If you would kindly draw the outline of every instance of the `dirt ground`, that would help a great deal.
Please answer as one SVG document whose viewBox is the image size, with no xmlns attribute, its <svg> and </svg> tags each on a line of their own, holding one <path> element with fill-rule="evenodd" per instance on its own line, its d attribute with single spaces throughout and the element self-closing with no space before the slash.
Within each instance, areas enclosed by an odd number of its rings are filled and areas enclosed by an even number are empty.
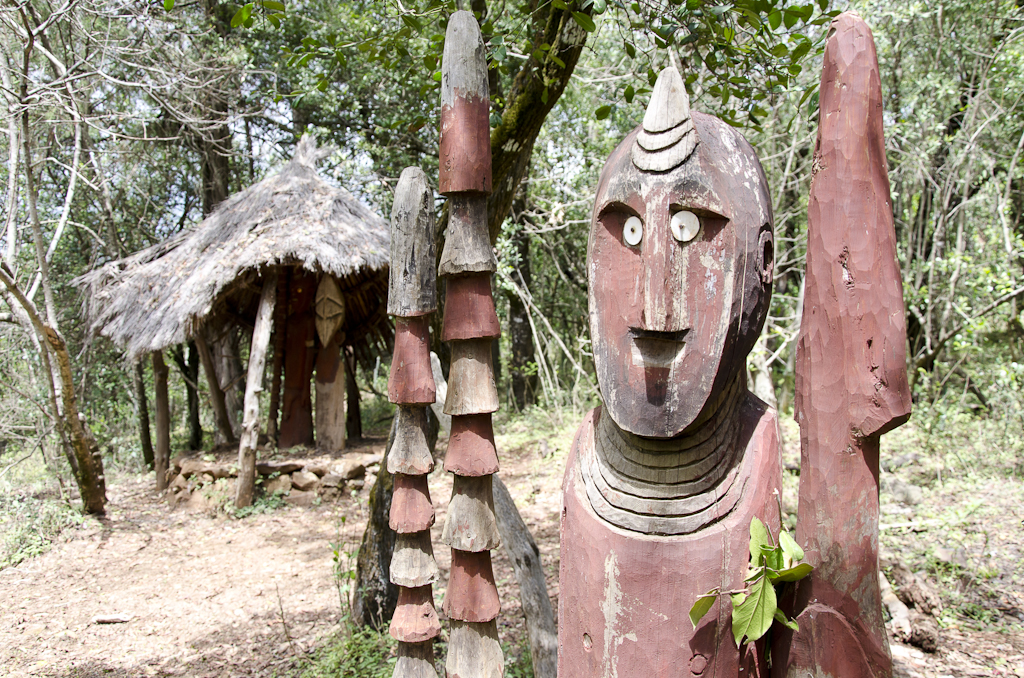
<svg viewBox="0 0 1024 678">
<path fill-rule="evenodd" d="M 343 552 L 354 552 L 365 524 L 368 486 L 312 508 L 287 507 L 241 519 L 213 513 L 188 513 L 185 507 L 172 508 L 152 491 L 153 476 L 123 475 L 112 479 L 108 488 L 109 514 L 102 520 L 90 520 L 47 553 L 0 573 L 0 676 L 291 676 L 300 674 L 313 650 L 335 631 L 343 611 L 334 577 L 334 543 Z M 1021 481 L 996 483 L 981 481 L 970 487 L 948 481 L 923 489 L 923 500 L 909 508 L 883 494 L 883 547 L 887 556 L 903 559 L 914 569 L 932 564 L 923 571 L 945 595 L 937 653 L 894 642 L 892 647 L 897 677 L 940 678 L 959 676 L 1024 676 L 1024 578 Z M 573 427 L 566 426 L 553 433 L 516 429 L 497 436 L 503 477 L 540 547 L 552 598 L 557 606 L 559 487 Z M 515 580 L 503 552 L 495 551 L 495 571 L 503 603 L 499 629 L 503 639 L 518 647 L 525 633 Z M 429 479 L 438 517 L 433 536 L 438 545 L 452 480 L 439 469 Z M 435 548 L 442 575 L 434 596 L 442 600 L 450 559 L 444 547 Z M 366 441 L 355 453 L 382 452 L 383 440 Z M 107 614 L 131 617 L 126 623 L 99 624 L 94 619 Z M 912 463 L 887 475 L 914 480 Z M 959 526 L 957 541 L 937 528 Z M 965 618 L 964 610 L 978 610 L 981 621 Z M 964 492 L 974 499 L 965 505 Z"/>
</svg>

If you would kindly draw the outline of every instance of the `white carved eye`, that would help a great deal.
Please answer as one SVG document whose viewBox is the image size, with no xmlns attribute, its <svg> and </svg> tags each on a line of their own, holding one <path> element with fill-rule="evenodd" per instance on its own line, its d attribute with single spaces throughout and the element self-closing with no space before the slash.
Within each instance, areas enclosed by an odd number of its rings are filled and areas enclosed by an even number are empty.
<svg viewBox="0 0 1024 678">
<path fill-rule="evenodd" d="M 628 246 L 635 247 L 640 244 L 643 234 L 643 226 L 641 220 L 635 216 L 630 216 L 626 221 L 623 228 L 623 240 Z"/>
<path fill-rule="evenodd" d="M 671 218 L 670 227 L 673 237 L 680 242 L 688 242 L 694 238 L 698 233 L 700 229 L 700 223 L 698 218 L 693 212 L 682 210 L 675 213 Z"/>
</svg>

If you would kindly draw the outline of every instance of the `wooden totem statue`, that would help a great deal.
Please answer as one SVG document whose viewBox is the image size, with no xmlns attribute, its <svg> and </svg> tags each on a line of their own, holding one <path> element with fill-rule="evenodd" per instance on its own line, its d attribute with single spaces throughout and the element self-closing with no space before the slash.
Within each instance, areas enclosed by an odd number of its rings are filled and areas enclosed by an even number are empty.
<svg viewBox="0 0 1024 678">
<path fill-rule="evenodd" d="M 755 152 L 738 132 L 715 117 L 690 112 L 681 75 L 671 66 L 660 74 L 642 124 L 611 154 L 598 183 L 588 250 L 589 305 L 596 369 L 605 404 L 584 419 L 570 453 L 563 486 L 559 620 L 559 678 L 767 675 L 765 647 L 738 649 L 732 637 L 730 606 L 719 601 L 694 630 L 687 616 L 691 606 L 705 591 L 742 589 L 748 563 L 749 526 L 754 515 L 778 534 L 781 473 L 775 413 L 746 390 L 745 359 L 761 330 L 770 300 L 773 265 L 773 223 L 767 183 Z M 877 581 L 878 437 L 909 416 L 902 293 L 896 260 L 881 123 L 880 87 L 870 32 L 856 15 L 843 15 L 834 22 L 821 83 L 821 123 L 811 197 L 806 294 L 799 353 L 798 398 L 803 450 L 798 534 L 816 571 L 795 595 L 800 632 L 774 634 L 772 675 L 848 678 L 891 675 Z"/>
</svg>

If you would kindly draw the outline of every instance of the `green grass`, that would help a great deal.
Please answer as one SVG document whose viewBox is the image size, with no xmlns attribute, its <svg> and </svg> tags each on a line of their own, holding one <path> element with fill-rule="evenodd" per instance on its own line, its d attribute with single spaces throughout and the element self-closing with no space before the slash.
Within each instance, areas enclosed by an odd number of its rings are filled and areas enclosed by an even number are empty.
<svg viewBox="0 0 1024 678">
<path fill-rule="evenodd" d="M 27 495 L 0 495 L 0 570 L 20 563 L 28 559 L 45 553 L 66 529 L 80 525 L 84 519 L 78 511 L 58 499 L 40 498 Z"/>
<path fill-rule="evenodd" d="M 358 627 L 346 619 L 335 636 L 325 642 L 321 648 L 313 655 L 310 664 L 302 674 L 302 678 L 391 678 L 397 658 L 397 642 L 385 632 L 379 632 L 368 627 Z"/>
</svg>

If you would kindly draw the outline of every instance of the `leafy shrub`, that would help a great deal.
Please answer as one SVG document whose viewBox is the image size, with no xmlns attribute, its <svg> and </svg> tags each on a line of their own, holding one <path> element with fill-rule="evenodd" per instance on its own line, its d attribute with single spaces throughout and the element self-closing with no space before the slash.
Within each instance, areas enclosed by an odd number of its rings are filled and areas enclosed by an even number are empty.
<svg viewBox="0 0 1024 678">
<path fill-rule="evenodd" d="M 14 495 L 0 495 L 0 570 L 20 563 L 28 559 L 45 553 L 66 529 L 80 525 L 84 519 L 78 512 L 60 500 L 13 494 Z"/>
</svg>

